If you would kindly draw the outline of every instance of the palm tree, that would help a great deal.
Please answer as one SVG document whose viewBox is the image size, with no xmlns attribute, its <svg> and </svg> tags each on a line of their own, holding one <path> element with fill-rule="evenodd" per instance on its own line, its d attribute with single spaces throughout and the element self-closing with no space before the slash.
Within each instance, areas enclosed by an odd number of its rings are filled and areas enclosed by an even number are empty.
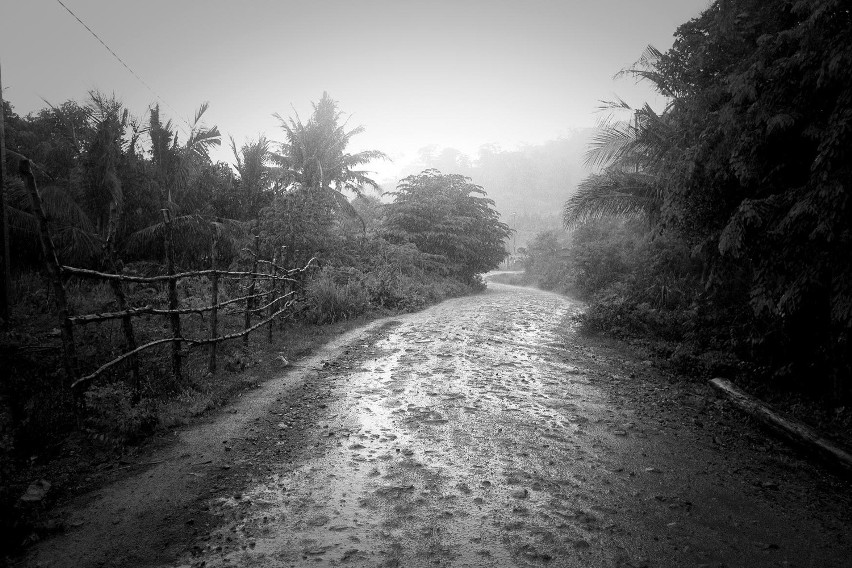
<svg viewBox="0 0 852 568">
<path fill-rule="evenodd" d="M 238 151 L 234 138 L 230 137 L 231 146 L 235 161 L 235 168 L 239 177 L 239 188 L 243 195 L 244 203 L 242 209 L 243 217 L 251 219 L 257 219 L 263 206 L 267 205 L 265 198 L 272 184 L 277 169 L 271 165 L 271 158 L 270 141 L 263 135 L 259 135 L 257 140 L 244 144 Z"/>
<path fill-rule="evenodd" d="M 206 128 L 200 123 L 208 104 L 201 105 L 190 128 L 186 143 L 181 145 L 171 122 L 162 123 L 158 106 L 151 110 L 148 127 L 144 129 L 114 96 L 92 91 L 85 107 L 67 104 L 53 108 L 51 116 L 72 143 L 67 144 L 71 153 L 69 173 L 60 177 L 50 175 L 45 167 L 35 166 L 49 181 L 39 192 L 62 261 L 74 264 L 86 264 L 96 261 L 109 266 L 113 264 L 118 231 L 124 211 L 125 192 L 122 181 L 131 183 L 138 178 L 159 188 L 160 206 L 173 212 L 173 226 L 185 241 L 196 241 L 205 252 L 211 231 L 225 232 L 237 230 L 228 221 L 214 222 L 200 214 L 202 200 L 188 191 L 192 177 L 204 166 L 210 164 L 209 149 L 221 142 L 218 128 Z M 37 235 L 35 218 L 28 210 L 28 199 L 22 184 L 13 182 L 10 187 L 10 228 L 28 241 Z M 156 222 L 131 234 L 124 247 L 127 252 L 145 251 L 163 235 L 163 222 Z M 151 138 L 151 161 L 146 161 L 136 154 L 139 136 L 146 132 Z M 139 167 L 140 176 L 127 175 Z M 85 117 L 84 121 L 75 120 L 78 115 Z"/>
<path fill-rule="evenodd" d="M 659 114 L 647 104 L 635 110 L 621 99 L 614 101 L 604 101 L 601 110 L 610 113 L 600 124 L 586 156 L 586 166 L 599 170 L 582 181 L 563 209 L 563 223 L 568 228 L 589 220 L 609 216 L 628 218 L 643 218 L 653 221 L 659 213 L 663 195 L 665 174 L 675 163 L 673 153 L 676 147 L 676 138 L 669 120 L 672 102 Z M 661 56 L 659 51 L 650 46 L 632 69 L 625 70 L 620 74 L 630 74 L 640 79 L 652 81 L 659 92 L 670 97 L 673 92 L 664 82 L 662 76 L 656 69 Z M 616 119 L 616 113 L 629 112 L 629 119 Z"/>
<path fill-rule="evenodd" d="M 221 136 L 217 126 L 205 127 L 201 121 L 209 106 L 206 101 L 197 110 L 185 144 L 180 146 L 178 132 L 174 128 L 171 120 L 163 124 L 160 118 L 159 104 L 152 108 L 150 114 L 149 134 L 151 145 L 151 161 L 153 168 L 152 176 L 159 186 L 164 207 L 179 209 L 192 209 L 199 204 L 185 202 L 189 196 L 184 194 L 192 174 L 196 172 L 200 167 L 211 163 L 209 152 L 211 148 L 221 144 Z"/>
<path fill-rule="evenodd" d="M 287 121 L 276 114 L 286 135 L 286 140 L 281 146 L 281 152 L 271 156 L 280 169 L 279 185 L 287 190 L 304 191 L 332 209 L 340 211 L 352 217 L 360 218 L 344 194 L 344 190 L 350 190 L 357 196 L 362 195 L 365 187 L 379 188 L 378 184 L 368 176 L 370 172 L 358 168 L 374 160 L 388 158 L 384 153 L 374 150 L 364 151 L 352 154 L 345 151 L 352 137 L 363 132 L 364 128 L 359 126 L 347 131 L 346 122 L 340 123 L 342 113 L 337 110 L 337 103 L 325 91 L 319 102 L 313 104 L 313 113 L 307 123 L 303 123 L 297 114 Z"/>
<path fill-rule="evenodd" d="M 208 204 L 189 191 L 192 179 L 203 167 L 211 164 L 210 149 L 221 144 L 221 136 L 217 127 L 207 127 L 201 121 L 210 104 L 205 102 L 197 109 L 184 145 L 179 144 L 179 135 L 171 120 L 162 123 L 158 104 L 150 110 L 148 133 L 151 145 L 151 158 L 148 176 L 159 189 L 160 207 L 170 213 L 171 228 L 179 235 L 187 250 L 206 250 L 213 233 L 223 230 L 222 224 L 209 218 L 202 209 Z M 144 251 L 153 244 L 161 242 L 165 234 L 166 226 L 164 221 L 158 221 L 131 234 L 127 240 L 126 250 L 131 253 Z"/>
<path fill-rule="evenodd" d="M 647 105 L 634 111 L 622 101 L 607 104 L 606 108 L 631 111 L 632 115 L 629 120 L 615 120 L 610 118 L 602 122 L 586 155 L 586 165 L 599 171 L 583 180 L 563 208 L 563 222 L 566 227 L 574 226 L 585 221 L 608 216 L 655 219 L 660 208 L 662 196 L 662 172 L 666 168 L 668 155 L 673 146 L 666 113 L 658 114 Z"/>
<path fill-rule="evenodd" d="M 89 91 L 89 100 L 85 106 L 76 106 L 87 119 L 81 125 L 66 119 L 68 104 L 58 108 L 51 105 L 54 114 L 73 140 L 75 149 L 67 182 L 49 183 L 40 190 L 42 206 L 48 219 L 62 259 L 67 262 L 84 263 L 97 259 L 99 254 L 111 252 L 123 206 L 123 190 L 119 172 L 126 160 L 132 157 L 131 149 L 138 134 L 137 125 L 121 102 L 113 95 L 108 96 L 96 91 Z M 35 217 L 28 211 L 22 185 L 16 183 L 12 192 L 13 202 L 24 207 L 10 207 L 11 226 L 16 232 L 33 239 L 37 233 Z M 124 137 L 129 127 L 134 130 L 129 140 Z"/>
</svg>

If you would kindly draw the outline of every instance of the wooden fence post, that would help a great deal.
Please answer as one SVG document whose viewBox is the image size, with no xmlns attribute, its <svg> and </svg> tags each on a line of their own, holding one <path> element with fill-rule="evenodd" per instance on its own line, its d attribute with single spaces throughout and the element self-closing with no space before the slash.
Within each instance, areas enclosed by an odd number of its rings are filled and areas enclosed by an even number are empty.
<svg viewBox="0 0 852 568">
<path fill-rule="evenodd" d="M 289 280 L 290 276 L 287 268 L 289 265 L 287 261 L 288 255 L 286 254 L 287 246 L 282 246 L 280 255 L 281 261 L 281 266 L 285 269 L 284 275 L 289 278 L 281 282 L 281 292 L 283 296 L 289 293 L 291 289 L 291 284 Z M 278 322 L 279 332 L 283 332 L 285 327 L 285 317 L 279 317 Z"/>
<path fill-rule="evenodd" d="M 277 259 L 277 255 L 273 255 L 270 267 L 270 273 L 272 277 L 269 282 L 270 299 L 268 311 L 268 317 L 271 317 L 277 311 L 280 301 L 274 300 L 278 294 L 277 267 L 276 263 Z M 274 320 L 271 319 L 268 325 L 267 339 L 270 344 L 273 342 L 273 338 Z"/>
<path fill-rule="evenodd" d="M 66 383 L 65 387 L 69 387 L 77 378 L 77 358 L 73 335 L 73 325 L 69 317 L 70 313 L 68 307 L 67 298 L 61 277 L 61 266 L 58 260 L 53 242 L 47 227 L 47 221 L 42 206 L 41 200 L 29 160 L 22 160 L 19 165 L 19 172 L 25 183 L 28 191 L 32 208 L 37 221 L 40 242 L 46 270 L 53 287 L 60 324 L 61 336 L 63 351 L 63 364 Z M 78 403 L 83 402 L 80 396 Z M 79 397 L 79 392 L 74 394 Z"/>
<path fill-rule="evenodd" d="M 176 311 L 179 306 L 177 291 L 177 280 L 175 276 L 174 250 L 171 215 L 168 209 L 162 209 L 165 229 L 164 238 L 167 272 L 170 277 L 168 281 L 168 303 L 170 312 L 170 318 L 173 340 L 171 345 L 173 377 L 178 385 L 182 383 L 180 342 L 181 334 L 180 316 Z"/>
<path fill-rule="evenodd" d="M 211 267 L 212 271 L 211 278 L 211 294 L 212 304 L 210 327 L 210 337 L 211 341 L 210 348 L 208 369 L 211 374 L 215 374 L 216 370 L 217 343 L 215 340 L 218 335 L 218 285 L 219 275 L 217 271 L 217 246 L 218 240 L 215 231 L 212 238 L 211 251 Z"/>
<path fill-rule="evenodd" d="M 137 346 L 131 317 L 128 313 L 121 318 L 126 348 L 128 352 L 135 350 Z M 133 383 L 133 403 L 138 403 L 141 398 L 141 384 L 139 363 L 137 357 L 133 356 L 130 360 Z M 110 285 L 116 298 L 118 309 L 121 311 L 126 311 L 128 306 L 122 285 L 120 280 L 110 280 Z M 111 258 L 112 270 L 117 274 L 119 273 L 115 262 Z"/>
<path fill-rule="evenodd" d="M 256 284 L 256 275 L 258 268 L 258 260 L 260 248 L 260 236 L 255 234 L 254 241 L 255 246 L 254 255 L 254 260 L 250 278 L 250 284 L 248 292 L 249 297 L 246 301 L 245 316 L 245 330 L 248 330 L 251 326 L 251 313 L 254 303 L 252 296 L 255 294 Z M 249 333 L 246 333 L 243 337 L 244 345 L 248 347 L 249 339 Z"/>
<path fill-rule="evenodd" d="M 115 258 L 114 244 L 117 225 L 117 209 L 114 202 L 110 205 L 110 210 L 105 249 L 105 255 L 111 271 L 117 275 L 121 272 Z M 131 352 L 135 350 L 137 346 L 131 315 L 127 314 L 121 318 L 122 329 L 124 336 L 126 351 Z M 137 404 L 141 398 L 141 384 L 139 362 L 137 356 L 131 356 L 130 361 L 133 386 L 133 403 Z M 121 280 L 111 279 L 109 283 L 115 297 L 119 311 L 127 311 L 128 305 Z"/>
</svg>

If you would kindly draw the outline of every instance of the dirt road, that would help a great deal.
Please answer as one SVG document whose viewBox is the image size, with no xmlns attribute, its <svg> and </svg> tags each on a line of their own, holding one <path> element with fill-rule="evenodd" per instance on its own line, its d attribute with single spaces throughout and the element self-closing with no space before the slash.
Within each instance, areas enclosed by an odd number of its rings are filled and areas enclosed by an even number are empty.
<svg viewBox="0 0 852 568">
<path fill-rule="evenodd" d="M 852 493 L 848 482 L 812 466 L 746 423 L 702 384 L 659 378 L 650 366 L 622 349 L 578 336 L 564 325 L 581 307 L 567 298 L 539 291 L 492 284 L 483 295 L 449 301 L 424 311 L 379 322 L 347 336 L 253 392 L 217 418 L 188 431 L 147 470 L 68 506 L 69 532 L 36 548 L 27 562 L 47 566 L 499 566 L 749 566 L 852 566 Z"/>
</svg>

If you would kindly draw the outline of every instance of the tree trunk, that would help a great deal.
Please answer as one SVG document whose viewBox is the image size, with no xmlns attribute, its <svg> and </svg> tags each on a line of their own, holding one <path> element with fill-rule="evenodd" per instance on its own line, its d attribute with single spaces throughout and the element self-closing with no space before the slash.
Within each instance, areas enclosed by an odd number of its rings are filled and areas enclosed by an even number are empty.
<svg viewBox="0 0 852 568">
<path fill-rule="evenodd" d="M 76 380 L 78 372 L 76 351 L 73 334 L 73 325 L 69 318 L 70 312 L 68 307 L 67 298 L 61 278 L 61 266 L 58 260 L 53 242 L 47 227 L 47 221 L 42 206 L 41 200 L 29 160 L 22 160 L 18 169 L 25 182 L 29 195 L 32 208 L 37 221 L 39 236 L 45 267 L 53 289 L 60 325 L 63 354 L 63 363 L 66 389 Z M 78 393 L 78 403 L 82 403 L 82 397 Z"/>
<path fill-rule="evenodd" d="M 256 276 L 258 265 L 258 260 L 260 248 L 260 237 L 255 234 L 254 241 L 255 246 L 254 255 L 254 260 L 251 272 L 249 289 L 248 294 L 249 297 L 246 302 L 245 315 L 245 330 L 248 330 L 251 326 L 251 311 L 254 305 L 254 299 L 249 296 L 255 295 L 256 285 Z M 249 333 L 246 333 L 243 337 L 244 344 L 247 348 L 249 341 Z"/>
<path fill-rule="evenodd" d="M 211 302 L 210 339 L 215 340 L 218 335 L 218 284 L 219 276 L 216 270 L 217 266 L 217 245 L 218 241 L 214 231 L 211 247 L 211 269 L 214 271 L 211 276 Z M 217 353 L 217 341 L 211 341 L 210 348 L 208 369 L 211 374 L 215 374 L 217 363 L 216 359 Z"/>
<path fill-rule="evenodd" d="M 268 312 L 268 317 L 270 317 L 277 311 L 279 304 L 275 299 L 279 293 L 279 287 L 276 279 L 277 273 L 276 261 L 277 257 L 273 255 L 270 267 L 270 273 L 272 277 L 269 281 L 270 298 Z M 273 341 L 274 320 L 269 321 L 267 333 L 267 340 L 270 345 Z"/>
<path fill-rule="evenodd" d="M 107 240 L 105 246 L 106 258 L 110 271 L 119 275 L 121 271 L 115 258 L 114 246 L 118 220 L 115 202 L 110 205 L 110 213 L 107 231 Z M 137 346 L 131 315 L 128 314 L 121 318 L 126 351 L 130 352 L 135 350 Z M 133 403 L 137 404 L 141 398 L 141 378 L 138 358 L 134 355 L 130 360 L 133 389 Z M 121 280 L 110 280 L 110 285 L 116 298 L 117 306 L 119 311 L 127 311 L 128 305 Z"/>
<path fill-rule="evenodd" d="M 171 216 L 168 209 L 162 209 L 165 228 L 164 245 L 165 250 L 167 274 L 172 277 L 168 279 L 168 304 L 170 310 L 178 310 L 179 304 L 177 289 L 177 279 L 173 277 L 175 273 L 174 250 Z M 181 356 L 181 329 L 180 314 L 171 312 L 170 319 L 173 341 L 171 345 L 171 356 L 173 377 L 178 385 L 182 384 Z"/>
</svg>

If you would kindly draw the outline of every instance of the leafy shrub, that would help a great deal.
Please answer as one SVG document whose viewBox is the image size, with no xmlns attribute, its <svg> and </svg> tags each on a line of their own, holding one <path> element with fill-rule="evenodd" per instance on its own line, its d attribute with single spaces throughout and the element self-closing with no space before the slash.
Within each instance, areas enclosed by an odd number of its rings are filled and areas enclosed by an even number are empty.
<svg viewBox="0 0 852 568">
<path fill-rule="evenodd" d="M 681 240 L 650 230 L 647 225 L 639 222 L 605 219 L 584 223 L 565 238 L 552 231 L 539 234 L 528 247 L 525 267 L 539 287 L 571 293 L 590 302 L 588 310 L 581 318 L 585 330 L 594 333 L 603 332 L 621 336 L 638 336 L 669 340 L 692 338 L 700 328 L 705 316 L 700 309 L 700 267 Z"/>
<path fill-rule="evenodd" d="M 105 439 L 111 439 L 116 443 L 133 442 L 152 433 L 157 424 L 157 414 L 153 402 L 149 400 L 135 406 L 131 404 L 132 392 L 128 386 L 118 383 L 93 386 L 86 391 L 85 398 L 87 410 L 86 419 L 87 426 L 98 433 Z"/>
<path fill-rule="evenodd" d="M 493 209 L 494 202 L 486 197 L 486 192 L 468 178 L 457 174 L 444 174 L 434 169 L 428 169 L 417 175 L 408 176 L 399 183 L 395 191 L 389 193 L 394 196 L 394 201 L 386 206 L 385 230 L 389 239 L 401 243 L 412 243 L 422 252 L 443 260 L 445 271 L 460 280 L 474 282 L 477 274 L 496 268 L 507 255 L 503 242 L 512 233 L 507 225 L 499 221 L 499 213 Z"/>
<path fill-rule="evenodd" d="M 364 274 L 355 268 L 341 269 L 330 267 L 324 267 L 307 284 L 305 292 L 305 299 L 307 307 L 305 317 L 307 321 L 318 324 L 331 323 L 341 320 L 357 317 L 367 312 L 370 306 L 369 295 L 364 282 Z"/>
<path fill-rule="evenodd" d="M 632 235 L 625 231 L 624 227 L 611 223 L 596 223 L 582 226 L 573 233 L 568 253 L 568 263 L 566 274 L 569 279 L 565 286 L 584 298 L 589 298 L 604 290 L 609 286 L 624 278 L 630 267 L 630 262 L 635 249 Z"/>
<path fill-rule="evenodd" d="M 584 330 L 594 333 L 603 332 L 619 336 L 640 336 L 674 340 L 683 339 L 692 327 L 691 315 L 690 311 L 657 308 L 646 302 L 638 303 L 626 293 L 630 289 L 622 283 L 605 293 L 596 297 L 585 313 L 580 316 Z"/>
</svg>

